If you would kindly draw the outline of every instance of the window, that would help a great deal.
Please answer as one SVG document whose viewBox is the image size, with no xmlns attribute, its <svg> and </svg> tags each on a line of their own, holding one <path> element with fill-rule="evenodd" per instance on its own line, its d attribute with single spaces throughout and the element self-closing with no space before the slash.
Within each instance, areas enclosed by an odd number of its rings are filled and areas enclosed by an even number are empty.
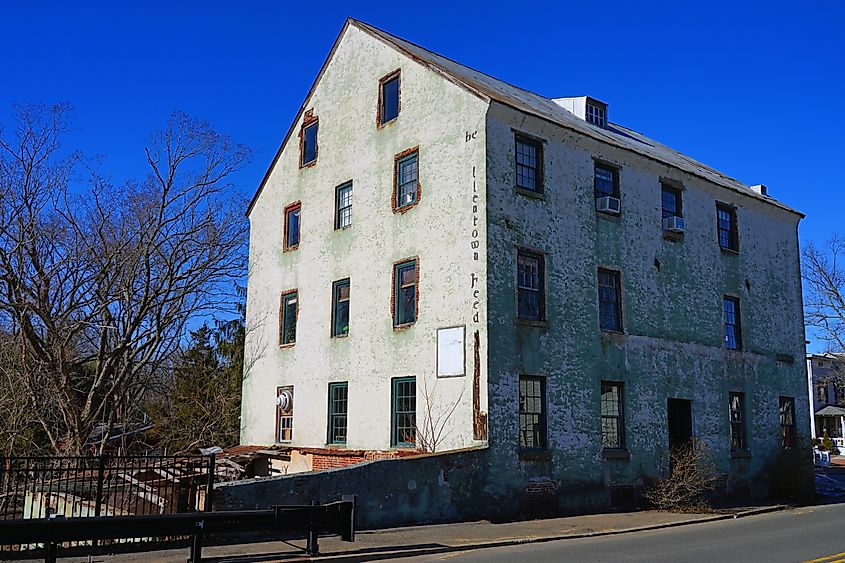
<svg viewBox="0 0 845 563">
<path fill-rule="evenodd" d="M 316 162 L 318 150 L 317 139 L 318 123 L 315 117 L 309 121 L 306 113 L 306 120 L 301 133 L 301 151 L 300 159 L 301 157 L 300 167 L 308 166 Z"/>
<path fill-rule="evenodd" d="M 740 308 L 739 299 L 731 296 L 724 296 L 723 302 L 724 332 L 725 345 L 727 349 L 738 350 L 742 349 L 742 338 Z"/>
<path fill-rule="evenodd" d="M 599 127 L 606 128 L 606 107 L 588 103 L 586 105 L 586 121 Z"/>
<path fill-rule="evenodd" d="M 528 376 L 519 376 L 519 417 L 520 449 L 546 449 L 545 382 L 544 378 Z"/>
<path fill-rule="evenodd" d="M 677 188 L 664 183 L 661 185 L 662 189 L 662 216 L 663 220 L 674 217 L 683 217 L 682 208 L 682 194 L 681 190 Z"/>
<path fill-rule="evenodd" d="M 412 149 L 397 156 L 395 160 L 395 171 L 394 210 L 403 210 L 411 207 L 419 201 L 420 191 L 418 164 L 418 149 Z"/>
<path fill-rule="evenodd" d="M 290 442 L 292 438 L 293 412 L 293 386 L 277 387 L 276 398 L 276 408 L 277 440 L 280 442 Z"/>
<path fill-rule="evenodd" d="M 333 284 L 332 325 L 332 336 L 344 336 L 348 334 L 349 330 L 349 311 L 350 289 L 350 281 L 347 277 L 346 279 L 335 281 Z"/>
<path fill-rule="evenodd" d="M 391 445 L 402 447 L 415 447 L 416 443 L 416 390 L 415 377 L 393 378 L 392 387 L 392 410 Z"/>
<path fill-rule="evenodd" d="M 730 392 L 729 397 L 730 425 L 731 449 L 738 450 L 742 450 L 747 449 L 747 443 L 745 421 L 745 412 L 744 393 Z"/>
<path fill-rule="evenodd" d="M 542 142 L 520 135 L 515 135 L 515 142 L 516 182 L 516 188 L 541 193 L 543 192 L 543 149 Z"/>
<path fill-rule="evenodd" d="M 418 280 L 417 259 L 412 259 L 394 265 L 394 276 L 393 283 L 394 287 L 393 304 L 394 327 L 411 324 L 416 321 L 418 300 L 417 287 Z"/>
<path fill-rule="evenodd" d="M 621 277 L 619 272 L 600 268 L 598 272 L 599 306 L 599 315 L 600 327 L 602 331 L 622 332 L 621 283 Z"/>
<path fill-rule="evenodd" d="M 816 389 L 817 397 L 817 401 L 821 403 L 826 405 L 828 402 L 827 384 L 817 384 Z"/>
<path fill-rule="evenodd" d="M 625 444 L 623 408 L 623 384 L 615 382 L 601 382 L 601 425 L 602 447 L 606 449 L 625 449 Z"/>
<path fill-rule="evenodd" d="M 286 207 L 284 213 L 284 236 L 283 251 L 295 250 L 298 246 L 300 241 L 300 224 L 301 204 L 297 202 Z"/>
<path fill-rule="evenodd" d="M 529 252 L 517 251 L 517 286 L 518 296 L 517 319 L 541 321 L 545 319 L 544 259 L 543 255 Z"/>
<path fill-rule="evenodd" d="M 721 249 L 738 252 L 738 230 L 736 210 L 732 207 L 721 204 L 717 204 L 717 221 L 718 239 Z"/>
<path fill-rule="evenodd" d="M 795 406 L 793 397 L 782 397 L 779 398 L 779 414 L 781 430 L 782 448 L 789 449 L 796 447 L 795 418 Z"/>
<path fill-rule="evenodd" d="M 352 225 L 352 181 L 341 185 L 336 188 L 335 203 L 335 229 L 343 229 Z"/>
<path fill-rule="evenodd" d="M 379 100 L 378 124 L 383 125 L 395 119 L 398 115 L 400 108 L 400 102 L 399 98 L 400 92 L 400 74 L 398 70 L 380 79 Z"/>
<path fill-rule="evenodd" d="M 296 330 L 298 310 L 298 293 L 295 289 L 282 294 L 280 315 L 281 319 L 280 326 L 280 345 L 291 345 L 295 343 L 296 337 Z"/>
<path fill-rule="evenodd" d="M 348 382 L 330 383 L 328 389 L 328 435 L 327 442 L 330 444 L 346 444 L 347 440 L 347 415 L 348 393 Z"/>
<path fill-rule="evenodd" d="M 596 162 L 594 168 L 594 186 L 595 198 L 610 197 L 619 198 L 619 177 L 617 168 Z"/>
</svg>

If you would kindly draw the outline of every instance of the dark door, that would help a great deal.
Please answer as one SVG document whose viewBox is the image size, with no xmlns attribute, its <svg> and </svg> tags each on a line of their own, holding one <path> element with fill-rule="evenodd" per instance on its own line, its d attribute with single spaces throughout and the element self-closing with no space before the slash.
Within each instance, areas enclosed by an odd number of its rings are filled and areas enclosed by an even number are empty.
<svg viewBox="0 0 845 563">
<path fill-rule="evenodd" d="M 671 450 L 688 443 L 692 437 L 691 401 L 683 399 L 674 399 L 670 398 L 667 405 L 669 444 Z"/>
</svg>

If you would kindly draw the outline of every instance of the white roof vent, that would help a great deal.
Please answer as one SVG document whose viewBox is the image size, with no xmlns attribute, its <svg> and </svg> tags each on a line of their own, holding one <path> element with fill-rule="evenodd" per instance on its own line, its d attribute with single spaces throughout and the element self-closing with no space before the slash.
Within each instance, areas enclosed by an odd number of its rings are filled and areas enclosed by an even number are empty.
<svg viewBox="0 0 845 563">
<path fill-rule="evenodd" d="M 556 98 L 552 101 L 581 119 L 598 127 L 606 128 L 607 124 L 607 104 L 594 98 L 587 96 L 582 96 L 578 97 Z"/>
<path fill-rule="evenodd" d="M 768 191 L 766 186 L 761 184 L 759 185 L 754 185 L 750 186 L 753 191 L 759 194 L 764 196 L 768 196 Z"/>
</svg>

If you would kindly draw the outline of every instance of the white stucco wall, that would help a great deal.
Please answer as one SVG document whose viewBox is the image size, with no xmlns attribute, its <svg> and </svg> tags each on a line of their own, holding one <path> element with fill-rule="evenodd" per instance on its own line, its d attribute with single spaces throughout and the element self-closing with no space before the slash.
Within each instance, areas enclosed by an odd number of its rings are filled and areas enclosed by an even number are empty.
<svg viewBox="0 0 845 563">
<path fill-rule="evenodd" d="M 473 185 L 483 203 L 485 199 L 485 102 L 350 25 L 306 107 L 319 119 L 318 158 L 315 166 L 299 170 L 298 122 L 250 215 L 250 257 L 247 314 L 248 370 L 243 387 L 242 444 L 272 444 L 275 440 L 275 395 L 277 386 L 294 385 L 293 446 L 320 447 L 327 443 L 327 384 L 348 381 L 348 443 L 349 449 L 389 449 L 391 377 L 417 376 L 417 417 L 425 410 L 424 390 L 435 395 L 435 412 L 459 400 L 440 450 L 474 445 L 472 427 L 473 331 L 481 331 L 481 409 L 486 412 L 486 342 L 485 205 L 473 212 Z M 392 266 L 396 260 L 419 256 L 419 310 L 417 322 L 407 329 L 394 331 L 390 307 Z M 420 203 L 405 213 L 394 213 L 391 206 L 394 154 L 419 145 Z M 464 377 L 435 378 L 437 328 L 466 325 L 466 368 Z M 396 121 L 380 129 L 375 126 L 379 78 L 401 68 L 401 111 Z M 332 281 L 351 278 L 350 330 L 347 338 L 330 338 Z M 300 294 L 296 345 L 289 348 L 279 348 L 279 293 L 295 287 Z M 301 200 L 301 240 L 298 250 L 282 253 L 283 207 Z M 352 228 L 333 230 L 335 186 L 353 180 Z M 475 261 L 470 243 L 476 228 L 480 256 Z M 471 282 L 473 273 L 482 292 L 474 297 Z"/>
</svg>

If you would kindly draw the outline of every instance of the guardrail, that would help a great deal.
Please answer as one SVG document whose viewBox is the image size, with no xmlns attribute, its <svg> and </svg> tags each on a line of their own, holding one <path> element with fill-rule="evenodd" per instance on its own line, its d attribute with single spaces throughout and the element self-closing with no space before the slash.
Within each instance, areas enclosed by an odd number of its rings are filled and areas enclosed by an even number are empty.
<svg viewBox="0 0 845 563">
<path fill-rule="evenodd" d="M 60 544 L 70 542 L 180 535 L 192 536 L 189 562 L 198 563 L 202 560 L 202 550 L 206 534 L 223 534 L 249 531 L 288 532 L 307 532 L 306 554 L 314 556 L 319 554 L 318 537 L 321 532 L 339 535 L 343 541 L 354 541 L 355 532 L 354 523 L 355 497 L 349 496 L 340 501 L 323 505 L 299 506 L 277 506 L 264 510 L 252 510 L 128 516 L 86 517 L 4 520 L 0 522 L 0 542 L 14 545 L 44 544 L 45 563 L 55 563 Z"/>
</svg>

